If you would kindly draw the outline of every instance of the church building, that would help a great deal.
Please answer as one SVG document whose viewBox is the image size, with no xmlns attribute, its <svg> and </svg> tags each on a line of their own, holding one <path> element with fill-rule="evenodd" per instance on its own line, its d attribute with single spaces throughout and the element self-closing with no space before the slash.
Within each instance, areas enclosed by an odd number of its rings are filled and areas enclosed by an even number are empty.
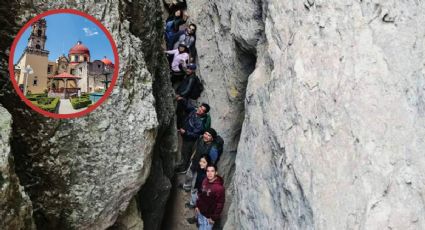
<svg viewBox="0 0 425 230">
<path fill-rule="evenodd" d="M 105 58 L 91 62 L 90 50 L 79 40 L 69 51 L 67 56 L 62 55 L 54 61 L 48 61 L 49 52 L 46 48 L 46 42 L 47 38 L 46 34 L 47 26 L 45 19 L 41 19 L 31 25 L 31 33 L 26 47 L 21 57 L 15 65 L 15 78 L 22 91 L 33 94 L 46 93 L 50 96 L 58 96 L 62 98 L 68 98 L 73 95 L 77 95 L 79 90 L 82 93 L 104 92 L 111 82 L 114 69 L 114 65 L 111 60 Z M 33 69 L 32 73 L 26 74 L 24 70 L 28 65 Z M 28 75 L 28 79 L 24 78 Z"/>
</svg>

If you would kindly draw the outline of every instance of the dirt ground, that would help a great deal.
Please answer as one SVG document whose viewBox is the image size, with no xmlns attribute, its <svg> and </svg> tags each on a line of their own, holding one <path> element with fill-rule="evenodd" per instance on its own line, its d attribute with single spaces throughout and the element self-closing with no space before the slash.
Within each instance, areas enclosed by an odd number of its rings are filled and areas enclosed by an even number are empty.
<svg viewBox="0 0 425 230">
<path fill-rule="evenodd" d="M 190 209 L 185 207 L 185 203 L 190 200 L 190 192 L 186 192 L 178 187 L 178 184 L 183 182 L 184 178 L 184 174 L 177 174 L 173 179 L 173 187 L 171 191 L 170 198 L 166 212 L 163 220 L 163 224 L 162 229 L 165 230 L 197 230 L 196 224 L 189 224 L 185 218 L 194 217 L 194 209 Z"/>
</svg>

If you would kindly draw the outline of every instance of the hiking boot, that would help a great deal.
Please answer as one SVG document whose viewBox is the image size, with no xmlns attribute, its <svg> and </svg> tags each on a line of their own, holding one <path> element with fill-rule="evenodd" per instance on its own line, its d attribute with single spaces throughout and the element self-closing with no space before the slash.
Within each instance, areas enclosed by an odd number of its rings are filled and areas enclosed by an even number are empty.
<svg viewBox="0 0 425 230">
<path fill-rule="evenodd" d="M 191 224 L 193 224 L 197 223 L 197 218 L 195 217 L 189 217 L 191 218 L 186 218 L 187 222 Z"/>
</svg>

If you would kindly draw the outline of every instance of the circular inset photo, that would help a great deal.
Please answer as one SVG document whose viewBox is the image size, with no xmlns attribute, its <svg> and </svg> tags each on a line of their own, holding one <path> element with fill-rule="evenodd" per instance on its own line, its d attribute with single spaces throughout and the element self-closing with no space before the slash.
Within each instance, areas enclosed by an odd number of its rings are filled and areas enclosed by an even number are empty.
<svg viewBox="0 0 425 230">
<path fill-rule="evenodd" d="M 113 88 L 117 79 L 119 63 L 117 49 L 115 43 L 107 29 L 93 17 L 78 10 L 64 9 L 47 11 L 30 20 L 19 32 L 12 45 L 9 66 L 10 75 L 15 89 L 24 102 L 34 110 L 46 116 L 54 118 L 73 118 L 82 116 L 92 111 L 107 99 Z"/>
</svg>

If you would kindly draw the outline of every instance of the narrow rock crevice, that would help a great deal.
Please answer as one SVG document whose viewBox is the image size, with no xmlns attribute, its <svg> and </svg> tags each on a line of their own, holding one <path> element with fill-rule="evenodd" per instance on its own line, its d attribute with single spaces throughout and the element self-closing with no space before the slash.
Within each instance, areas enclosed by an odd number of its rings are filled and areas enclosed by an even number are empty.
<svg viewBox="0 0 425 230">
<path fill-rule="evenodd" d="M 226 203 L 222 214 L 222 218 L 218 224 L 222 228 L 225 224 L 227 220 L 229 210 L 234 192 L 233 178 L 236 168 L 235 161 L 237 156 L 238 148 L 245 116 L 245 105 L 246 91 L 249 77 L 256 68 L 257 58 L 257 54 L 256 49 L 246 49 L 244 45 L 241 45 L 239 40 L 235 39 L 235 66 L 237 66 L 240 71 L 238 79 L 238 86 L 239 95 L 234 101 L 234 106 L 237 106 L 238 113 L 233 119 L 231 126 L 226 132 L 230 133 L 227 139 L 225 139 L 226 146 L 222 156 L 218 165 L 218 169 L 221 175 L 224 179 L 224 184 L 226 192 Z M 210 100 L 214 100 L 214 98 L 210 98 Z"/>
<path fill-rule="evenodd" d="M 151 168 L 149 176 L 136 197 L 138 205 L 143 221 L 144 229 L 158 229 L 160 228 L 172 185 L 170 181 L 174 173 L 174 167 L 177 156 L 177 136 L 174 111 L 175 111 L 174 99 L 174 95 L 169 78 L 169 73 L 167 61 L 162 51 L 163 18 L 162 14 L 160 1 L 155 1 L 155 4 L 147 5 L 142 1 L 133 1 L 124 8 L 125 16 L 130 23 L 130 30 L 132 34 L 141 39 L 143 46 L 144 59 L 147 65 L 147 68 L 153 77 L 153 93 L 156 101 L 155 105 L 159 126 L 154 148 Z"/>
</svg>

